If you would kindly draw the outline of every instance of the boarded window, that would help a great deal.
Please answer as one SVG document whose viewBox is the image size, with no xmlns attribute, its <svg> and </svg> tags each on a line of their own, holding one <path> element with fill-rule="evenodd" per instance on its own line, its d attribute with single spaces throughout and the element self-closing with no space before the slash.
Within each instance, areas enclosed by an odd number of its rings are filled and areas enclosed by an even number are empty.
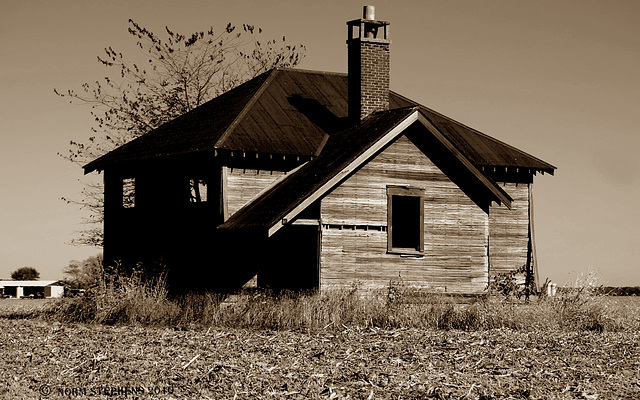
<svg viewBox="0 0 640 400">
<path fill-rule="evenodd" d="M 122 180 L 123 185 L 123 189 L 122 191 L 123 195 L 122 200 L 122 204 L 123 208 L 133 208 L 135 205 L 135 178 L 126 178 Z"/>
<path fill-rule="evenodd" d="M 387 219 L 388 229 L 388 251 L 396 253 L 422 253 L 424 249 L 424 211 L 423 189 L 402 187 L 387 187 L 388 205 Z"/>
<path fill-rule="evenodd" d="M 190 179 L 190 203 L 201 203 L 207 201 L 207 185 L 205 180 L 199 179 Z"/>
</svg>

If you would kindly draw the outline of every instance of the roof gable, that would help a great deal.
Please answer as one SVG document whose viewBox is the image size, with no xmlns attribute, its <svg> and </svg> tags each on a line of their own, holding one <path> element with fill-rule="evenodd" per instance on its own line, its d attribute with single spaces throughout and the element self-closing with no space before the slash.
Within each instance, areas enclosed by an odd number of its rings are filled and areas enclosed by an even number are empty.
<svg viewBox="0 0 640 400">
<path fill-rule="evenodd" d="M 417 111 L 413 109 L 399 109 L 376 114 L 369 117 L 360 125 L 340 132 L 330 137 L 320 156 L 304 165 L 242 208 L 221 225 L 219 229 L 268 229 L 271 235 L 325 192 L 345 178 L 364 160 L 359 160 L 363 154 L 376 150 L 371 148 L 374 144 L 381 145 L 381 139 L 398 135 L 394 128 L 403 129 L 407 125 L 417 120 Z"/>
<path fill-rule="evenodd" d="M 418 111 L 418 107 L 403 108 L 376 113 L 365 119 L 362 124 L 331 136 L 319 156 L 296 171 L 250 202 L 219 227 L 221 229 L 265 229 L 270 236 L 293 219 L 307 207 L 349 177 L 362 165 L 367 162 L 386 146 L 401 135 L 414 123 L 419 123 L 433 135 L 434 140 L 444 146 L 459 163 L 469 176 L 491 196 L 493 200 L 504 203 L 510 208 L 511 198 L 488 177 L 471 163 Z"/>
</svg>

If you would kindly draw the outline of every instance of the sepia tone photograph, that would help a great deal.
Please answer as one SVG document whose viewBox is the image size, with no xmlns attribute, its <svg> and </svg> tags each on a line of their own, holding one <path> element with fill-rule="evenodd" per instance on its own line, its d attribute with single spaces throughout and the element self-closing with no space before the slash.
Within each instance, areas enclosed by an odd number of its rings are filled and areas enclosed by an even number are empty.
<svg viewBox="0 0 640 400">
<path fill-rule="evenodd" d="M 76 1 L 7 0 L 1 10 L 0 215 L 0 399 L 634 399 L 640 397 L 640 158 L 639 3 L 627 0 L 347 1 Z"/>
</svg>

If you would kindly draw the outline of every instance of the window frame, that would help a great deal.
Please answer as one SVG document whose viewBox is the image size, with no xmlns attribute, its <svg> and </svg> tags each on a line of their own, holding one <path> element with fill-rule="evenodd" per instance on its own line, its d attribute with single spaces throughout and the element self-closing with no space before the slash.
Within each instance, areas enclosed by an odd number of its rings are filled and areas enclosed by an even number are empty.
<svg viewBox="0 0 640 400">
<path fill-rule="evenodd" d="M 423 188 L 404 186 L 387 186 L 387 253 L 395 254 L 424 255 L 424 194 L 425 190 Z M 418 246 L 414 248 L 394 247 L 393 244 L 393 196 L 416 197 L 419 199 L 419 231 Z"/>
</svg>

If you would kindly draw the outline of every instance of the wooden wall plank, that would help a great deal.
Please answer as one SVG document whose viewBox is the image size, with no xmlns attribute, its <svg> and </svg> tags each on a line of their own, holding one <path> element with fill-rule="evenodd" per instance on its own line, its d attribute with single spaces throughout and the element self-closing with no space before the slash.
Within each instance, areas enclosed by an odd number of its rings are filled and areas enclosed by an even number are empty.
<svg viewBox="0 0 640 400">
<path fill-rule="evenodd" d="M 363 289 L 386 289 L 391 282 L 401 281 L 408 285 L 436 291 L 445 291 L 451 293 L 476 293 L 485 290 L 488 280 L 488 216 L 470 199 L 406 137 L 402 136 L 395 142 L 325 197 L 321 204 L 321 220 L 323 225 L 321 249 L 321 288 L 349 287 L 354 284 Z M 368 229 L 335 229 L 336 226 L 355 227 L 360 226 L 387 227 L 387 204 L 386 189 L 388 185 L 419 187 L 424 189 L 424 256 L 404 256 L 387 253 L 387 230 Z"/>
<path fill-rule="evenodd" d="M 491 205 L 489 213 L 489 252 L 490 274 L 494 276 L 500 273 L 506 273 L 521 267 L 527 263 L 527 256 L 529 236 L 529 196 L 530 184 L 498 183 L 513 199 L 511 210 L 503 206 Z M 524 275 L 520 275 L 517 280 L 524 283 Z"/>
<path fill-rule="evenodd" d="M 282 177 L 285 173 L 281 171 L 270 171 L 250 169 L 232 168 L 224 167 L 226 175 L 226 204 L 229 217 L 245 205 L 252 200 L 261 192 L 272 185 L 276 181 Z"/>
</svg>

